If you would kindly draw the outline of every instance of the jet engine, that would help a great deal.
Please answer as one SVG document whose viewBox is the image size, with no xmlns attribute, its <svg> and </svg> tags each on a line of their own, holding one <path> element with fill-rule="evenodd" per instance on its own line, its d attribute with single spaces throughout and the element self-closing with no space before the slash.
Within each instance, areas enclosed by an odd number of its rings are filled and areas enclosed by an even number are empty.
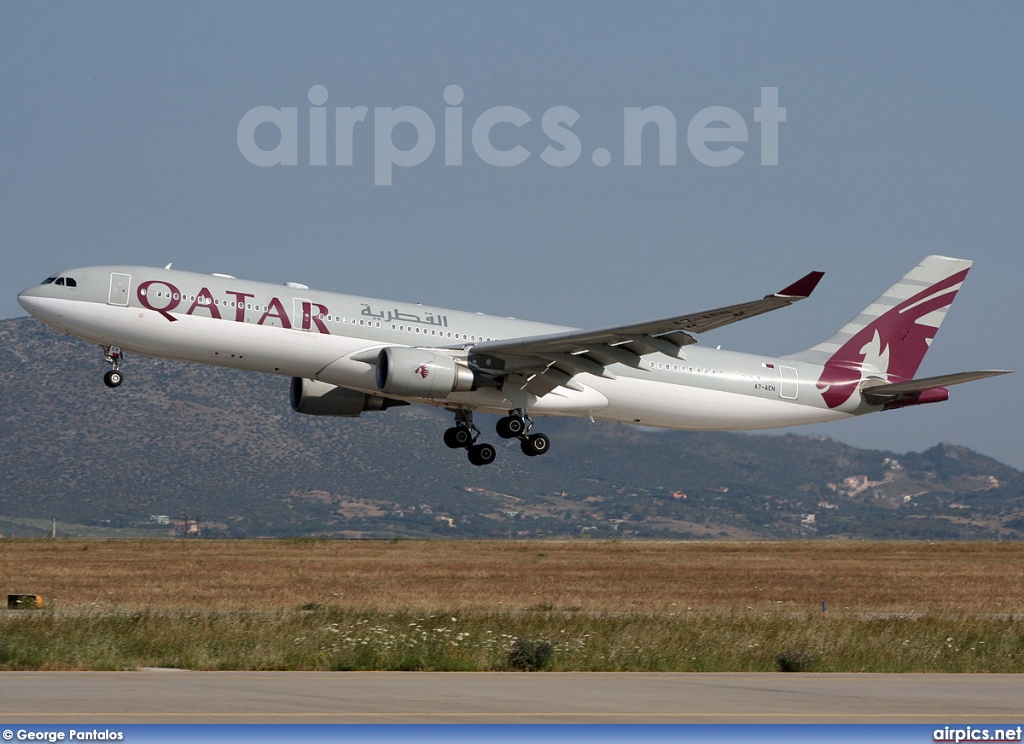
<svg viewBox="0 0 1024 744">
<path fill-rule="evenodd" d="M 385 347 L 379 353 L 377 363 L 377 385 L 379 390 L 390 395 L 423 398 L 447 398 L 451 393 L 470 391 L 476 388 L 473 372 L 462 363 L 452 358 L 429 350 L 407 347 Z"/>
<path fill-rule="evenodd" d="M 309 415 L 328 416 L 358 417 L 364 411 L 379 411 L 394 406 L 409 405 L 406 402 L 379 397 L 305 378 L 293 377 L 291 381 L 290 394 L 291 407 L 296 412 Z"/>
</svg>

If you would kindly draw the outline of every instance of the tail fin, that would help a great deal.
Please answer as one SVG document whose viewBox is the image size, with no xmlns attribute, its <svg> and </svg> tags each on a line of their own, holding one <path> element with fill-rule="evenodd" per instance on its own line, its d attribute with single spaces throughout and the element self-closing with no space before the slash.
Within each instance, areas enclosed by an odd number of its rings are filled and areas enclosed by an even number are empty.
<svg viewBox="0 0 1024 744">
<path fill-rule="evenodd" d="M 825 369 L 817 384 L 827 404 L 834 408 L 845 402 L 853 393 L 861 379 L 866 376 L 876 377 L 892 383 L 913 378 L 971 266 L 972 261 L 938 256 L 928 256 L 914 268 L 832 337 L 808 350 L 789 357 L 823 365 Z"/>
</svg>

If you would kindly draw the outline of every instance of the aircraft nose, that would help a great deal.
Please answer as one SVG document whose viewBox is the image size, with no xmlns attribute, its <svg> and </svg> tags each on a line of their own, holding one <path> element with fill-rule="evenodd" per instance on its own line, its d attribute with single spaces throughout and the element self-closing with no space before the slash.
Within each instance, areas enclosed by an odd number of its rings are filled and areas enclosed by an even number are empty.
<svg viewBox="0 0 1024 744">
<path fill-rule="evenodd" d="M 38 303 L 39 296 L 38 287 L 32 287 L 21 292 L 17 298 L 19 304 L 28 312 L 34 316 L 36 310 L 38 310 L 39 302 Z"/>
<path fill-rule="evenodd" d="M 37 286 L 26 289 L 18 295 L 17 299 L 22 308 L 35 317 L 48 323 L 53 320 L 53 312 L 52 301 L 47 295 L 42 286 Z"/>
</svg>

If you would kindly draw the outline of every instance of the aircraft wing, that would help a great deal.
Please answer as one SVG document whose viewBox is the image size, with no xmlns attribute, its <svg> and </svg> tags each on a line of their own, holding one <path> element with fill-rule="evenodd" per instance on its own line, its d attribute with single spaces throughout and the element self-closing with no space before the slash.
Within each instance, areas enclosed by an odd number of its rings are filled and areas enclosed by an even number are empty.
<svg viewBox="0 0 1024 744">
<path fill-rule="evenodd" d="M 577 330 L 554 334 L 480 343 L 473 346 L 469 359 L 471 366 L 485 374 L 521 374 L 524 378 L 524 387 L 540 396 L 560 385 L 575 387 L 571 380 L 576 373 L 586 372 L 600 376 L 613 377 L 605 368 L 618 362 L 639 369 L 642 355 L 658 352 L 681 358 L 681 347 L 697 342 L 693 335 L 787 306 L 809 296 L 824 274 L 815 270 L 784 289 L 761 299 L 700 312 L 633 324 L 590 330 Z"/>
<path fill-rule="evenodd" d="M 932 389 L 1010 373 L 1008 370 L 982 370 L 978 371 L 956 373 L 895 383 L 883 383 L 864 388 L 861 393 L 868 398 L 876 398 L 880 402 L 904 395 Z"/>
</svg>

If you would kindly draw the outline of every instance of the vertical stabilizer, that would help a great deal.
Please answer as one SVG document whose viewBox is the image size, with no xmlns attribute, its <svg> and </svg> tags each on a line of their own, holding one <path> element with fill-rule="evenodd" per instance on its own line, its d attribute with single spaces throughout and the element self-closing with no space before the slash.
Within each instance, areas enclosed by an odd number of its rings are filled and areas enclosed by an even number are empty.
<svg viewBox="0 0 1024 744">
<path fill-rule="evenodd" d="M 892 382 L 912 379 L 925 355 L 971 266 L 972 261 L 939 256 L 928 256 L 832 337 L 808 350 L 789 357 L 825 366 L 817 384 L 827 405 L 833 409 L 846 402 L 863 378 L 872 377 Z"/>
</svg>

